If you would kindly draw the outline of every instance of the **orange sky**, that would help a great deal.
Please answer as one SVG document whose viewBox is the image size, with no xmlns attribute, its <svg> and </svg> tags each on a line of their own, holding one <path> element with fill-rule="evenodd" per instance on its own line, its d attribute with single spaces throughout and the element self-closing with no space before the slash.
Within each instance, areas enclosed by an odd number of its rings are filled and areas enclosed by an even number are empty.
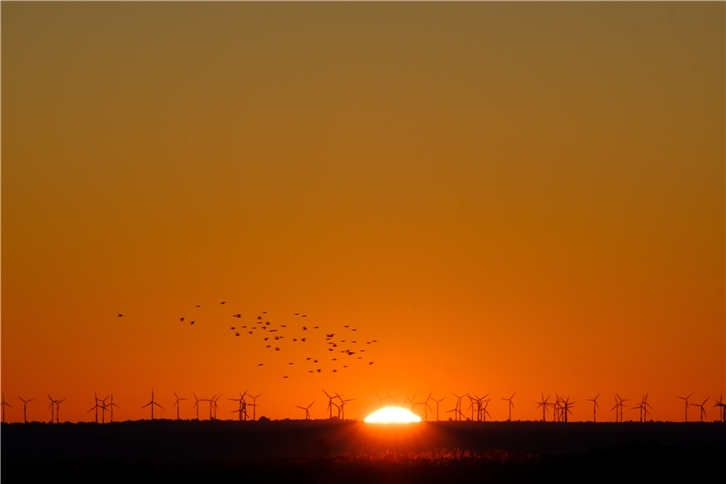
<svg viewBox="0 0 726 484">
<path fill-rule="evenodd" d="M 612 420 L 613 393 L 636 400 L 649 391 L 654 419 L 682 419 L 683 405 L 675 396 L 694 392 L 693 402 L 724 392 L 724 258 L 725 8 L 723 3 L 190 3 L 2 3 L 2 384 L 9 422 L 22 419 L 20 396 L 37 398 L 28 408 L 30 420 L 49 419 L 47 393 L 63 399 L 62 420 L 89 420 L 94 393 L 115 395 L 117 419 L 149 418 L 142 407 L 154 387 L 164 417 L 172 417 L 173 391 L 187 398 L 223 393 L 218 417 L 231 419 L 237 392 L 262 393 L 257 416 L 302 418 L 297 406 L 310 404 L 313 418 L 326 416 L 321 388 L 352 398 L 345 416 L 361 419 L 379 405 L 375 392 L 445 396 L 441 411 L 453 407 L 453 393 L 491 394 L 490 414 L 497 420 L 507 418 L 505 397 L 516 391 L 514 419 L 536 419 L 539 393 L 569 395 L 575 402 L 573 420 L 590 419 L 589 398 L 602 391 L 600 419 Z M 329 357 L 323 336 L 271 355 L 258 335 L 233 337 L 230 326 L 252 323 L 262 310 L 272 324 L 298 328 L 295 312 L 307 313 L 306 323 L 341 336 L 344 324 L 357 328 L 360 340 L 378 339 L 366 354 L 375 361 L 332 373 L 332 360 L 319 375 L 302 370 L 306 356 Z M 202 314 L 194 327 L 178 321 Z M 185 401 L 181 416 L 192 417 L 190 400 Z"/>
</svg>

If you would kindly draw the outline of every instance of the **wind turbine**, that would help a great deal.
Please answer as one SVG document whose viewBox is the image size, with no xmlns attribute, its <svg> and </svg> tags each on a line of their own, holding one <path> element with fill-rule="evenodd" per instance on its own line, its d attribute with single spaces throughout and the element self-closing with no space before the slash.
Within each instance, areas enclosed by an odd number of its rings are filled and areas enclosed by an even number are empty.
<svg viewBox="0 0 726 484">
<path fill-rule="evenodd" d="M 8 403 L 4 400 L 4 391 L 2 394 L 2 399 L 0 405 L 2 409 L 2 413 L 0 421 L 5 424 L 5 407 L 7 406 L 12 407 L 12 405 Z"/>
<path fill-rule="evenodd" d="M 693 394 L 693 392 L 688 395 L 689 396 L 684 397 L 678 396 L 678 398 L 684 400 L 685 404 L 685 420 L 683 421 L 687 422 L 688 420 L 688 409 L 689 405 L 688 400 Z"/>
<path fill-rule="evenodd" d="M 256 419 L 256 407 L 257 405 L 255 400 L 263 394 L 259 394 L 256 396 L 251 396 L 249 397 L 253 399 L 253 403 L 249 404 L 249 405 L 253 407 L 253 421 L 257 420 Z"/>
<path fill-rule="evenodd" d="M 314 400 L 311 404 L 306 407 L 298 406 L 296 406 L 296 407 L 305 411 L 305 420 L 310 420 L 310 417 L 309 408 L 315 403 Z"/>
<path fill-rule="evenodd" d="M 121 407 L 114 403 L 113 398 L 113 394 L 111 394 L 110 397 L 110 402 L 108 405 L 110 413 L 110 422 L 113 422 L 113 408 L 115 407 L 119 408 Z"/>
<path fill-rule="evenodd" d="M 547 403 L 550 397 L 549 395 L 545 400 L 543 393 L 541 395 L 542 398 L 540 402 L 535 402 L 537 405 L 536 409 L 541 407 L 543 412 L 543 417 L 542 421 L 545 422 L 546 420 L 546 410 L 547 412 L 549 406 L 555 405 L 551 403 Z"/>
<path fill-rule="evenodd" d="M 553 421 L 558 422 L 562 421 L 562 406 L 563 400 L 561 399 L 557 393 L 556 394 L 555 402 L 553 404 Z"/>
<path fill-rule="evenodd" d="M 704 422 L 703 421 L 704 416 L 706 416 L 706 412 L 704 406 L 706 402 L 711 398 L 707 397 L 701 404 L 692 404 L 690 405 L 700 407 L 700 422 Z"/>
<path fill-rule="evenodd" d="M 59 423 L 59 410 L 60 404 L 67 399 L 57 400 L 53 399 L 48 393 L 51 404 L 50 402 L 49 408 L 51 409 L 51 423 L 54 423 L 54 417 L 55 419 L 55 423 Z"/>
<path fill-rule="evenodd" d="M 222 394 L 220 394 L 213 399 L 214 411 L 214 415 L 215 421 L 217 418 L 218 405 L 217 403 L 220 398 L 221 398 Z"/>
<path fill-rule="evenodd" d="M 200 401 L 204 401 L 203 399 L 201 400 L 197 397 L 195 393 L 193 391 L 193 395 L 195 399 L 195 404 L 194 402 L 193 408 L 196 408 L 196 420 L 199 420 L 199 403 Z"/>
<path fill-rule="evenodd" d="M 588 401 L 592 401 L 593 403 L 593 422 L 596 422 L 596 414 L 597 408 L 599 408 L 597 401 L 598 398 L 600 394 L 599 392 L 593 399 L 585 399 Z"/>
<path fill-rule="evenodd" d="M 648 393 L 646 393 L 639 404 L 633 407 L 639 409 L 640 422 L 644 422 L 647 421 L 647 417 L 649 412 L 648 407 L 653 408 L 647 401 Z"/>
<path fill-rule="evenodd" d="M 443 398 L 439 399 L 432 398 L 432 400 L 436 402 L 436 420 L 438 423 L 439 419 L 439 406 L 440 402 L 444 400 L 447 397 L 441 397 Z"/>
<path fill-rule="evenodd" d="M 227 400 L 233 401 L 237 401 L 239 406 L 238 410 L 234 410 L 230 413 L 238 413 L 238 417 L 239 421 L 243 421 L 243 418 L 246 422 L 247 417 L 246 406 L 246 402 L 244 398 L 247 392 L 247 389 L 244 393 L 240 393 L 240 398 L 230 398 Z"/>
<path fill-rule="evenodd" d="M 471 410 L 471 416 L 470 420 L 475 422 L 475 411 L 478 419 L 479 415 L 480 406 L 479 401 L 476 395 L 468 395 L 469 401 L 470 399 L 470 404 L 467 410 Z"/>
<path fill-rule="evenodd" d="M 27 404 L 31 401 L 35 398 L 31 398 L 27 400 L 22 398 L 23 397 L 18 396 L 18 397 L 23 403 L 23 411 L 24 423 L 27 423 L 27 416 L 26 412 Z M 4 421 L 4 415 L 3 417 L 3 423 Z M 3 397 L 4 399 L 4 394 Z"/>
<path fill-rule="evenodd" d="M 345 420 L 344 408 L 347 403 L 355 399 L 352 398 L 350 399 L 344 399 L 346 400 L 341 399 L 340 408 L 340 416 L 341 420 Z"/>
<path fill-rule="evenodd" d="M 616 422 L 617 422 L 621 421 L 619 419 L 618 409 L 620 405 L 619 397 L 617 393 L 616 393 L 614 399 L 615 397 L 615 404 L 611 410 L 611 411 L 614 410 L 615 412 Z"/>
<path fill-rule="evenodd" d="M 512 400 L 514 395 L 517 393 L 515 392 L 508 398 L 500 398 L 509 402 L 508 407 L 509 412 L 508 421 L 511 421 L 511 412 L 514 405 Z"/>
<path fill-rule="evenodd" d="M 483 400 L 482 415 L 482 421 L 486 422 L 486 417 L 488 414 L 491 419 L 491 416 L 488 411 L 487 409 L 489 402 L 490 404 L 491 399 L 485 399 L 487 400 Z"/>
<path fill-rule="evenodd" d="M 176 397 L 175 404 L 172 406 L 177 408 L 177 420 L 180 420 L 180 404 L 179 402 L 183 400 L 186 400 L 186 398 L 180 398 L 174 391 L 175 399 Z"/>
<path fill-rule="evenodd" d="M 567 398 L 563 400 L 562 405 L 562 417 L 564 422 L 567 423 L 568 421 L 568 413 L 570 414 L 573 412 L 569 409 L 572 405 L 573 407 L 576 402 L 569 402 L 569 395 Z"/>
<path fill-rule="evenodd" d="M 154 418 L 154 405 L 158 406 L 163 409 L 163 407 L 159 404 L 154 401 L 154 390 L 152 389 L 151 401 L 140 408 L 144 408 L 150 405 L 151 409 L 151 420 L 155 419 Z"/>
<path fill-rule="evenodd" d="M 340 407 L 338 407 L 332 400 L 336 397 L 332 397 L 323 389 L 321 389 L 326 396 L 329 400 L 327 408 L 329 411 L 329 419 L 333 419 L 333 415 L 332 411 L 334 405 L 336 408 L 338 408 L 338 414 L 340 411 Z M 382 398 L 379 396 L 379 399 L 380 397 L 382 402 Z"/>
<path fill-rule="evenodd" d="M 617 393 L 615 394 L 616 398 L 616 402 L 617 400 L 616 406 L 619 410 L 619 422 L 623 423 L 623 407 L 625 406 L 625 402 L 630 401 L 630 399 L 624 399 L 617 394 Z M 616 421 L 618 421 L 617 418 L 618 410 L 616 410 Z"/>
<path fill-rule="evenodd" d="M 464 394 L 460 396 L 452 393 L 457 399 L 457 401 L 454 411 L 455 409 L 455 420 L 460 421 L 463 414 L 461 410 L 461 401 L 463 398 L 468 396 L 468 393 Z"/>
<path fill-rule="evenodd" d="M 721 418 L 722 422 L 726 422 L 726 404 L 722 400 L 722 395 L 714 402 L 714 407 L 721 407 Z"/>
<path fill-rule="evenodd" d="M 55 401 L 48 393 L 48 395 L 50 402 L 49 408 L 51 409 L 51 418 L 50 422 L 51 424 L 54 423 L 55 417 Z"/>
<path fill-rule="evenodd" d="M 99 400 L 95 391 L 94 394 L 95 405 L 88 410 L 87 413 L 91 413 L 89 412 L 95 410 L 95 423 L 98 424 L 98 410 L 101 406 L 99 404 Z"/>
<path fill-rule="evenodd" d="M 417 405 L 422 405 L 424 409 L 424 421 L 427 421 L 427 410 L 431 410 L 431 408 L 428 403 L 431 398 L 432 391 L 428 396 L 426 400 L 419 402 L 412 402 L 412 405 L 411 410 L 413 411 L 414 407 Z"/>
<path fill-rule="evenodd" d="M 56 409 L 56 423 L 59 423 L 59 414 L 60 404 L 63 403 L 66 399 L 67 398 L 63 398 L 63 399 L 55 401 Z"/>
</svg>

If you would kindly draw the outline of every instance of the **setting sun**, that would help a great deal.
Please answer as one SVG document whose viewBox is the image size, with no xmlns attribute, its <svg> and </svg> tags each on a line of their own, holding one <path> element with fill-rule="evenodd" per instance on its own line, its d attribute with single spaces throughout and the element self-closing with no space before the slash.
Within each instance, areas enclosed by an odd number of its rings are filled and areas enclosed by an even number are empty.
<svg viewBox="0 0 726 484">
<path fill-rule="evenodd" d="M 421 418 L 407 409 L 395 406 L 387 406 L 376 411 L 367 416 L 364 420 L 367 423 L 403 423 L 420 422 Z"/>
</svg>

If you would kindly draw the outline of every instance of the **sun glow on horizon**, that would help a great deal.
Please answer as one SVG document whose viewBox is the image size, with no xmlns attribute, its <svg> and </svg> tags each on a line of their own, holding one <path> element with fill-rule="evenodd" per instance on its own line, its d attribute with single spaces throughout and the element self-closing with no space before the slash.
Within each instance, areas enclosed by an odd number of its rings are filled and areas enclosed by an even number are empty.
<svg viewBox="0 0 726 484">
<path fill-rule="evenodd" d="M 409 410 L 402 407 L 394 406 L 387 406 L 373 412 L 363 420 L 367 423 L 405 423 L 420 422 L 422 418 Z"/>
</svg>

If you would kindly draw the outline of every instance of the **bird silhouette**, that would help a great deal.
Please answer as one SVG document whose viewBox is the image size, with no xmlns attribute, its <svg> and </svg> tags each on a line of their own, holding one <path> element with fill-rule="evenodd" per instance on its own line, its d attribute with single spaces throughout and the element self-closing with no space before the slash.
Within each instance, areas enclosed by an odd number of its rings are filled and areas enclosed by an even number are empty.
<svg viewBox="0 0 726 484">
<path fill-rule="evenodd" d="M 223 301 L 219 304 L 223 304 L 221 305 L 225 304 L 225 301 Z"/>
<path fill-rule="evenodd" d="M 183 316 L 182 318 L 181 316 L 180 321 L 183 322 L 184 320 Z"/>
<path fill-rule="evenodd" d="M 122 317 L 123 316 L 120 312 L 118 315 L 118 317 Z"/>
<path fill-rule="evenodd" d="M 235 336 L 238 336 L 236 337 L 240 336 L 240 333 L 239 332 L 235 332 Z"/>
<path fill-rule="evenodd" d="M 195 321 L 191 321 L 190 324 L 190 325 L 194 325 L 195 323 Z"/>
</svg>

